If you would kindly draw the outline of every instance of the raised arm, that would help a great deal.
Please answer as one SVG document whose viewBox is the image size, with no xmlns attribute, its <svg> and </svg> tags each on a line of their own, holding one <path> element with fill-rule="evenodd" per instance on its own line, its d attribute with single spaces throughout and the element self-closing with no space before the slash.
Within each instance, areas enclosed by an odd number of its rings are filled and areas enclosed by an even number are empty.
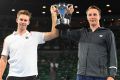
<svg viewBox="0 0 120 80">
<path fill-rule="evenodd" d="M 67 7 L 68 5 L 67 10 L 68 14 L 73 14 L 74 10 L 74 8 L 72 4 L 68 4 Z"/>
<path fill-rule="evenodd" d="M 46 32 L 44 33 L 44 37 L 45 41 L 48 41 L 55 38 L 59 36 L 59 31 L 55 28 L 56 24 L 57 16 L 57 11 L 56 13 L 57 8 L 56 7 L 52 5 L 50 9 L 51 13 L 52 23 L 52 28 L 51 32 Z"/>
</svg>

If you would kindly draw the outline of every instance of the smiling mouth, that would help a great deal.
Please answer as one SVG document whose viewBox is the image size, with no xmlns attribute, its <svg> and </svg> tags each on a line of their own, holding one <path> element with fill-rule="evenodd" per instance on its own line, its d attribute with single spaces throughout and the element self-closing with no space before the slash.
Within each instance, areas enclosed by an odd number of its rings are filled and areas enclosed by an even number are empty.
<svg viewBox="0 0 120 80">
<path fill-rule="evenodd" d="M 96 22 L 96 20 L 89 20 L 92 22 Z"/>
<path fill-rule="evenodd" d="M 20 24 L 20 26 L 25 26 L 25 24 Z"/>
</svg>

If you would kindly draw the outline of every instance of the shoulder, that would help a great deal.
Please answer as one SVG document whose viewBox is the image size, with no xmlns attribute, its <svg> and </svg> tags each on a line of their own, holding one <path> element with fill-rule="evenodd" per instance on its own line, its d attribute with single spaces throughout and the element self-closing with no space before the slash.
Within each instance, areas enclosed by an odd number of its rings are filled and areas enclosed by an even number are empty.
<svg viewBox="0 0 120 80">
<path fill-rule="evenodd" d="M 102 28 L 102 31 L 104 31 L 106 35 L 110 37 L 110 36 L 114 37 L 114 34 L 111 29 L 107 28 Z"/>
<path fill-rule="evenodd" d="M 101 27 L 99 28 L 102 30 L 111 31 L 109 28 Z"/>
<path fill-rule="evenodd" d="M 113 33 L 111 29 L 103 27 L 101 27 L 100 30 L 103 31 L 107 32 L 108 33 Z"/>
<path fill-rule="evenodd" d="M 43 32 L 34 31 L 30 31 L 30 34 L 43 34 Z"/>
<path fill-rule="evenodd" d="M 5 37 L 4 42 L 5 43 L 10 43 L 14 38 L 14 37 L 13 33 Z"/>
<path fill-rule="evenodd" d="M 37 37 L 44 36 L 44 32 L 32 31 L 30 31 L 30 35 L 35 36 L 33 37 L 37 36 L 35 37 L 39 36 Z"/>
<path fill-rule="evenodd" d="M 5 37 L 5 40 L 8 40 L 13 39 L 14 35 L 13 33 Z"/>
</svg>

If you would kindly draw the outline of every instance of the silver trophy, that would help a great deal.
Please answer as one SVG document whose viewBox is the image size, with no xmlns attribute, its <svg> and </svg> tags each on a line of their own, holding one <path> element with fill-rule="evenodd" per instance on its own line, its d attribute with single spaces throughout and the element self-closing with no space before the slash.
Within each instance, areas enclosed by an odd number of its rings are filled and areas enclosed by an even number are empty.
<svg viewBox="0 0 120 80">
<path fill-rule="evenodd" d="M 71 18 L 71 14 L 68 12 L 71 12 L 67 9 L 73 5 L 71 4 L 60 3 L 54 6 L 57 8 L 58 17 L 57 15 L 57 24 L 56 28 L 61 29 L 62 28 L 66 28 L 70 27 Z"/>
</svg>

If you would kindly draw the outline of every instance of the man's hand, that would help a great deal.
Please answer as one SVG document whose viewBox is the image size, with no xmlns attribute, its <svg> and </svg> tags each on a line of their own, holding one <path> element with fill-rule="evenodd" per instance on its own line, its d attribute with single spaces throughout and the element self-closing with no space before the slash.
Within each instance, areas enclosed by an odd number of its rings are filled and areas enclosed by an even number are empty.
<svg viewBox="0 0 120 80">
<path fill-rule="evenodd" d="M 58 9 L 57 9 L 55 5 L 52 5 L 50 8 L 51 13 L 52 15 L 56 15 L 57 16 Z"/>
<path fill-rule="evenodd" d="M 114 80 L 114 78 L 112 77 L 108 77 L 107 80 Z"/>
<path fill-rule="evenodd" d="M 72 14 L 74 12 L 74 8 L 72 4 L 68 4 L 67 6 L 67 10 L 68 14 Z"/>
</svg>

